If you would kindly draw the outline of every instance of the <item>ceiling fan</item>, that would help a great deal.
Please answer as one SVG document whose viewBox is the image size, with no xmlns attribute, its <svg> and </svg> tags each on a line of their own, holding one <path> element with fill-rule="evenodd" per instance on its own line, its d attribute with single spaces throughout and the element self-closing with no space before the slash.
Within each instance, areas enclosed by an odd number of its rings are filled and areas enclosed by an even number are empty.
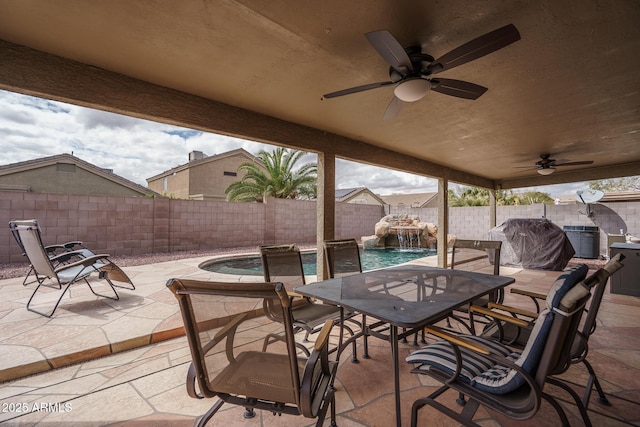
<svg viewBox="0 0 640 427">
<path fill-rule="evenodd" d="M 549 175 L 553 173 L 556 169 L 556 167 L 563 166 L 569 166 L 586 165 L 593 164 L 593 161 L 576 161 L 560 160 L 552 159 L 550 154 L 542 154 L 540 156 L 541 160 L 537 161 L 534 167 L 526 166 L 522 166 L 525 168 L 535 169 L 539 174 L 544 175 Z M 520 168 L 520 165 L 515 167 Z"/>
<path fill-rule="evenodd" d="M 383 118 L 388 119 L 395 117 L 405 102 L 413 102 L 421 99 L 431 90 L 448 95 L 472 100 L 476 99 L 486 92 L 487 88 L 465 81 L 441 78 L 433 78 L 434 75 L 474 60 L 500 49 L 520 39 L 520 34 L 512 23 L 470 41 L 445 54 L 436 60 L 430 55 L 422 52 L 421 46 L 411 46 L 404 48 L 388 30 L 380 30 L 366 33 L 365 36 L 374 49 L 390 64 L 389 73 L 389 81 L 367 84 L 325 94 L 322 98 L 332 98 L 387 86 L 395 86 L 393 99 L 387 108 Z"/>
</svg>

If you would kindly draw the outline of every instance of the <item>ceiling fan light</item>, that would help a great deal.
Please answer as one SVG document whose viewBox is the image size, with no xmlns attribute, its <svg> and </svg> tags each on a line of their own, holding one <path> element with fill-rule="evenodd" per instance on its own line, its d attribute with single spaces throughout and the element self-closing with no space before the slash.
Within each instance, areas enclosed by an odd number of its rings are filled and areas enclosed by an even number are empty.
<svg viewBox="0 0 640 427">
<path fill-rule="evenodd" d="M 542 175 L 548 175 L 552 174 L 555 170 L 554 168 L 549 167 L 547 168 L 542 168 L 537 170 L 538 173 Z"/>
<path fill-rule="evenodd" d="M 431 88 L 431 83 L 427 80 L 420 78 L 415 78 L 404 81 L 395 87 L 394 92 L 396 97 L 405 102 L 414 102 L 424 97 Z"/>
</svg>

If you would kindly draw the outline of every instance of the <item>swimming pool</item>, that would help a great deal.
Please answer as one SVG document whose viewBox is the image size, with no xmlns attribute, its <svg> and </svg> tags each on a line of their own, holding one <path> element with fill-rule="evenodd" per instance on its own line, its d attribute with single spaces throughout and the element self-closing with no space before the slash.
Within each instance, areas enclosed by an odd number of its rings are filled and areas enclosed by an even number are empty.
<svg viewBox="0 0 640 427">
<path fill-rule="evenodd" d="M 396 248 L 388 248 L 384 249 L 368 249 L 360 252 L 363 271 L 393 266 L 419 258 L 436 255 L 436 250 L 400 250 Z M 257 256 L 249 256 L 208 261 L 200 265 L 200 268 L 209 271 L 223 274 L 238 275 L 245 275 L 262 276 L 263 274 L 260 258 Z M 303 269 L 306 275 L 316 275 L 316 252 L 302 252 Z"/>
</svg>

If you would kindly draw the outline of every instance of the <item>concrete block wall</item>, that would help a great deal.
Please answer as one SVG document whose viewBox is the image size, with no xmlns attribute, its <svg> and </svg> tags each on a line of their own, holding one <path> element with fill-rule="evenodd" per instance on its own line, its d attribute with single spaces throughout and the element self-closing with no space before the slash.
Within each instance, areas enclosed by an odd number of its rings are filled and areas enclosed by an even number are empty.
<svg viewBox="0 0 640 427">
<path fill-rule="evenodd" d="M 149 199 L 133 197 L 87 196 L 34 193 L 0 192 L 0 224 L 6 224 L 0 230 L 0 264 L 25 261 L 7 225 L 11 219 L 37 219 L 42 228 L 43 242 L 49 244 L 78 240 L 94 251 L 116 255 L 127 255 L 209 249 L 229 247 L 249 247 L 267 243 L 271 244 L 288 243 L 311 244 L 316 243 L 316 201 L 271 199 L 266 203 L 231 203 L 219 201 L 179 200 L 165 198 Z M 376 206 L 336 203 L 336 238 L 356 237 L 373 234 L 375 223 L 383 216 L 381 207 Z"/>
</svg>

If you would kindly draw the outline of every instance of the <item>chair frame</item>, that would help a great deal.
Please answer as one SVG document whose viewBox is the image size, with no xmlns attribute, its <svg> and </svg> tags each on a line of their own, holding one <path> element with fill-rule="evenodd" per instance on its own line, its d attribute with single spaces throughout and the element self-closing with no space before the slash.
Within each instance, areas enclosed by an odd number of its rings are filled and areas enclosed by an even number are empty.
<svg viewBox="0 0 640 427">
<path fill-rule="evenodd" d="M 347 275 L 361 273 L 362 267 L 359 246 L 355 239 L 334 239 L 323 241 L 323 249 L 325 256 L 325 260 L 330 278 L 342 277 Z M 367 359 L 371 358 L 368 352 L 368 336 L 366 320 L 366 315 L 362 313 L 361 321 L 354 320 L 355 313 L 351 316 L 344 315 L 350 320 L 358 325 L 361 329 L 360 334 L 354 334 L 342 344 L 346 347 L 351 342 L 353 342 L 353 346 L 352 363 L 359 363 L 357 355 L 356 339 L 362 334 L 363 340 L 363 358 Z M 336 263 L 336 250 L 347 249 L 351 251 L 351 257 L 356 263 L 353 270 L 345 271 L 338 271 Z"/>
<path fill-rule="evenodd" d="M 490 262 L 493 258 L 493 275 L 500 276 L 500 257 L 502 241 L 480 240 L 456 239 L 452 247 L 450 268 L 455 270 L 455 257 L 457 249 L 470 249 L 480 251 L 484 251 Z M 447 320 L 448 323 L 450 317 L 465 327 L 471 334 L 475 335 L 476 333 L 474 320 L 469 313 L 469 307 L 477 302 L 473 300 L 471 303 L 451 313 Z M 504 298 L 504 290 L 500 289 L 494 293 L 489 295 L 489 303 L 501 303 Z M 456 312 L 469 315 L 468 323 L 458 314 Z"/>
<path fill-rule="evenodd" d="M 94 295 L 114 300 L 120 300 L 115 287 L 135 290 L 135 286 L 124 272 L 110 260 L 108 254 L 98 254 L 83 258 L 84 251 L 70 251 L 51 257 L 47 253 L 46 248 L 43 244 L 39 226 L 36 220 L 27 221 L 12 221 L 11 230 L 16 232 L 19 243 L 24 249 L 24 253 L 31 264 L 38 285 L 33 292 L 27 303 L 27 310 L 37 313 L 48 318 L 52 317 L 64 296 L 71 285 L 82 280 L 86 283 Z M 31 303 L 42 286 L 58 289 L 62 291 L 53 308 L 50 312 L 46 313 L 33 308 Z M 98 277 L 105 280 L 113 292 L 113 296 L 101 294 L 95 291 L 88 279 L 92 273 L 98 273 Z M 113 283 L 112 279 L 128 283 L 128 287 Z M 23 237 L 21 233 L 29 233 Z M 64 273 L 70 274 L 66 278 Z M 73 262 L 74 257 L 79 259 Z"/>
<path fill-rule="evenodd" d="M 298 369 L 299 363 L 294 336 L 292 301 L 282 283 L 234 283 L 212 282 L 184 279 L 170 279 L 166 285 L 178 300 L 192 356 L 192 361 L 188 369 L 186 386 L 189 397 L 200 399 L 217 397 L 218 401 L 202 416 L 197 425 L 204 426 L 216 413 L 225 402 L 244 407 L 246 419 L 254 416 L 254 409 L 259 409 L 278 414 L 302 415 L 307 418 L 317 418 L 316 427 L 322 427 L 327 411 L 331 407 L 331 426 L 336 426 L 335 396 L 334 383 L 338 362 L 330 360 L 328 346 L 330 333 L 334 324 L 333 320 L 327 320 L 323 326 L 301 374 Z M 263 299 L 263 307 L 267 308 L 267 301 L 278 302 L 270 305 L 282 307 L 280 317 L 285 330 L 283 339 L 286 344 L 295 403 L 280 402 L 254 398 L 233 393 L 216 391 L 211 385 L 215 384 L 214 379 L 209 379 L 205 366 L 206 353 L 202 348 L 194 310 L 191 300 L 193 294 L 229 296 Z M 234 347 L 233 341 L 236 329 L 248 314 L 242 313 L 221 328 L 214 338 L 217 342 L 225 341 L 228 359 Z M 208 343 L 206 348 L 213 348 Z"/>
</svg>

